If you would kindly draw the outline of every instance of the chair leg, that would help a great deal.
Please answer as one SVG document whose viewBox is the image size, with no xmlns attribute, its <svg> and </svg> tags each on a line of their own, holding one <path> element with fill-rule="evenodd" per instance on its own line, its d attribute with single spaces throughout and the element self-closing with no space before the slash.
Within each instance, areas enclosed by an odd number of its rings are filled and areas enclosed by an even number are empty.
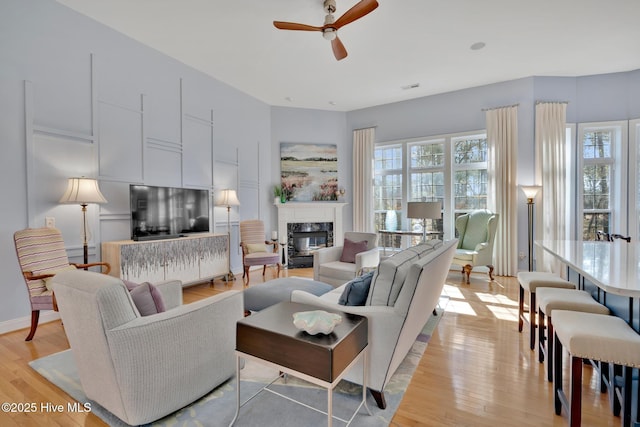
<svg viewBox="0 0 640 427">
<path fill-rule="evenodd" d="M 569 423 L 570 427 L 579 427 L 581 424 L 581 405 L 582 383 L 582 374 L 583 360 L 579 357 L 572 356 L 571 357 L 571 372 L 570 385 L 571 395 L 570 400 Z"/>
<path fill-rule="evenodd" d="M 564 395 L 562 388 L 563 383 L 562 374 L 562 354 L 563 352 L 561 343 L 557 336 L 554 333 L 554 340 L 553 379 L 554 401 L 554 407 L 556 415 L 561 415 L 562 407 L 562 398 Z"/>
<path fill-rule="evenodd" d="M 530 334 L 530 349 L 533 350 L 535 349 L 536 321 L 535 323 L 536 305 L 536 296 L 535 292 L 530 292 L 529 312 Z"/>
<path fill-rule="evenodd" d="M 265 276 L 266 270 L 266 265 L 263 266 L 263 271 L 262 275 Z"/>
<path fill-rule="evenodd" d="M 246 275 L 246 281 L 245 285 L 248 286 L 250 281 L 250 279 L 249 266 L 244 266 L 244 270 L 243 277 L 244 279 Z"/>
<path fill-rule="evenodd" d="M 548 347 L 547 342 L 548 341 L 545 332 L 545 314 L 538 308 L 538 355 L 539 363 L 543 363 L 545 358 L 545 347 Z"/>
<path fill-rule="evenodd" d="M 279 262 L 277 265 L 277 276 L 278 278 L 281 270 L 281 265 Z"/>
<path fill-rule="evenodd" d="M 631 426 L 632 422 L 632 409 L 631 404 L 633 392 L 632 387 L 632 368 L 624 366 L 623 369 L 623 387 L 622 394 L 623 392 L 622 415 L 622 426 Z"/>
<path fill-rule="evenodd" d="M 523 327 L 524 305 L 524 288 L 520 284 L 519 291 L 519 310 L 518 327 L 518 331 L 522 333 Z"/>
<path fill-rule="evenodd" d="M 34 310 L 32 311 L 31 322 L 31 326 L 30 331 L 28 335 L 25 340 L 26 341 L 31 341 L 33 338 L 35 334 L 38 324 L 40 311 L 38 310 Z"/>
<path fill-rule="evenodd" d="M 468 264 L 463 267 L 464 274 L 466 275 L 466 284 L 470 284 L 470 274 L 473 268 L 474 267 L 469 264 Z"/>
<path fill-rule="evenodd" d="M 488 274 L 490 278 L 491 281 L 494 281 L 494 274 L 493 276 L 494 266 L 492 265 L 486 265 L 486 266 L 489 270 Z"/>
</svg>

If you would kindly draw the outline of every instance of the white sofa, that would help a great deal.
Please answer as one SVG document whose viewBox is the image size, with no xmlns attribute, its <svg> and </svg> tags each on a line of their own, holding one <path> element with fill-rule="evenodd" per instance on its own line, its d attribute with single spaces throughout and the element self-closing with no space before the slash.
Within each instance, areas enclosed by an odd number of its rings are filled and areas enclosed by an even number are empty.
<svg viewBox="0 0 640 427">
<path fill-rule="evenodd" d="M 314 252 L 313 258 L 314 280 L 330 284 L 336 287 L 341 285 L 356 277 L 361 272 L 363 268 L 373 268 L 377 266 L 380 258 L 377 244 L 378 236 L 374 233 L 352 232 L 345 232 L 344 238 L 356 242 L 367 241 L 367 250 L 359 253 L 355 255 L 355 263 L 345 262 L 340 261 L 344 246 L 334 246 L 320 249 Z"/>
<path fill-rule="evenodd" d="M 125 285 L 118 278 L 81 270 L 58 273 L 53 281 L 53 287 L 66 334 L 76 363 L 83 390 L 87 396 L 130 425 L 146 424 L 163 417 L 198 399 L 235 374 L 235 336 L 236 322 L 243 317 L 243 297 L 241 291 L 231 291 L 182 306 L 182 288 L 179 280 L 158 285 L 166 311 L 144 317 L 140 315 Z"/>
<path fill-rule="evenodd" d="M 314 305 L 329 311 L 341 311 L 365 316 L 368 320 L 369 336 L 370 365 L 367 384 L 380 408 L 386 408 L 383 390 L 391 377 L 407 354 L 437 305 L 458 241 L 455 239 L 444 243 L 438 240 L 431 240 L 419 245 L 404 250 L 381 262 L 372 279 L 366 305 L 362 306 L 345 306 L 337 304 L 346 284 L 330 292 L 318 297 L 302 291 L 292 291 L 291 301 Z M 362 366 L 350 370 L 345 379 L 362 384 Z"/>
</svg>

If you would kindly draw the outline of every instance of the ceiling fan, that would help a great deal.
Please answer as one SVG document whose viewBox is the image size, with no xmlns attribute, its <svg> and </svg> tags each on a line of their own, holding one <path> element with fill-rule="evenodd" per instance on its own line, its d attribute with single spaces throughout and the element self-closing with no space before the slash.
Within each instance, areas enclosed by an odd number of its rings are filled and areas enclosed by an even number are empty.
<svg viewBox="0 0 640 427">
<path fill-rule="evenodd" d="M 323 33 L 323 37 L 331 42 L 333 53 L 337 60 L 344 59 L 347 55 L 347 51 L 337 35 L 337 30 L 346 25 L 370 13 L 378 7 L 378 2 L 375 0 L 361 0 L 336 20 L 333 15 L 336 9 L 336 4 L 335 0 L 324 0 L 324 9 L 327 14 L 324 25 L 320 27 L 297 23 L 277 21 L 274 21 L 274 26 L 279 29 L 287 30 L 310 31 L 319 31 Z"/>
</svg>

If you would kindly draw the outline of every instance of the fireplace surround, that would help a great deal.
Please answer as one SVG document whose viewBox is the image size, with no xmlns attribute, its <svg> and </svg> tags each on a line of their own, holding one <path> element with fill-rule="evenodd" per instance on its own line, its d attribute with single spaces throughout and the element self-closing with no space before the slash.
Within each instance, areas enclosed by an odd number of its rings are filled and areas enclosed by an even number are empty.
<svg viewBox="0 0 640 427">
<path fill-rule="evenodd" d="M 289 202 L 275 204 L 278 211 L 278 236 L 280 236 L 280 243 L 284 248 L 284 256 L 283 265 L 290 267 L 301 267 L 302 265 L 289 264 L 290 253 L 296 250 L 294 242 L 289 236 L 290 224 L 297 233 L 306 232 L 310 235 L 296 235 L 295 239 L 310 239 L 302 242 L 298 249 L 306 250 L 305 245 L 309 246 L 310 251 L 316 250 L 322 244 L 339 246 L 343 245 L 343 207 L 347 204 L 342 202 Z M 309 258 L 312 254 L 299 254 L 303 256 L 307 256 L 305 264 L 312 265 L 312 259 L 309 264 Z M 308 224 L 316 224 L 314 229 Z M 324 244 L 322 238 L 327 239 Z"/>
</svg>

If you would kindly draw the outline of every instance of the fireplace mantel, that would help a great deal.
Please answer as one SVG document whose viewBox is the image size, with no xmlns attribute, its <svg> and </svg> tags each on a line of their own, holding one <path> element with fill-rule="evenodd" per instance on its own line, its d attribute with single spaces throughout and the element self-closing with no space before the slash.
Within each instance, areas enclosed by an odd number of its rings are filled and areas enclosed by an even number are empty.
<svg viewBox="0 0 640 427">
<path fill-rule="evenodd" d="M 340 202 L 288 202 L 286 203 L 276 203 L 275 205 L 278 210 L 278 233 L 280 244 L 286 244 L 287 228 L 287 224 L 292 223 L 321 222 L 333 222 L 334 246 L 342 246 L 344 234 L 342 222 L 343 222 L 343 208 L 348 203 Z"/>
</svg>

